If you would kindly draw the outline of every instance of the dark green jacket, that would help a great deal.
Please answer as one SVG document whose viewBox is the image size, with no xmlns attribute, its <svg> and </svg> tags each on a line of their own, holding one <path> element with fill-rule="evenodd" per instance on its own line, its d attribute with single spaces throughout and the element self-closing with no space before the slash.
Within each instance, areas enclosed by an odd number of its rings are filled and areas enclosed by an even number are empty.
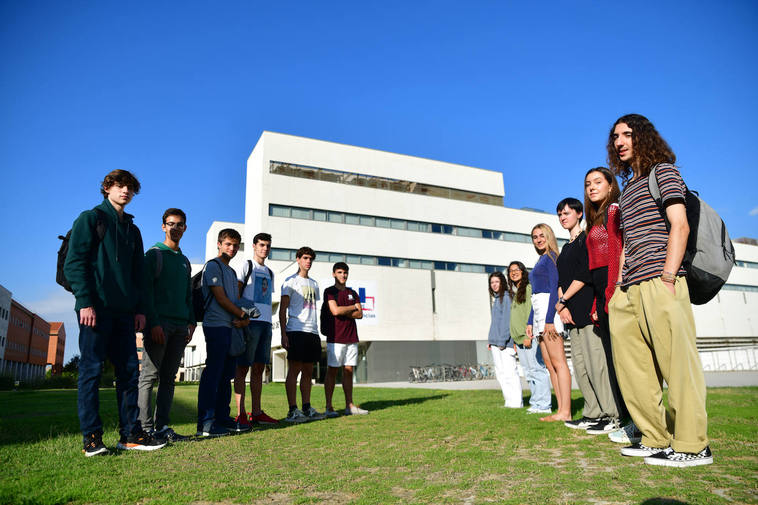
<svg viewBox="0 0 758 505">
<path fill-rule="evenodd" d="M 145 289 L 143 297 L 148 328 L 160 325 L 165 321 L 178 325 L 195 325 L 192 301 L 191 274 L 189 270 L 189 262 L 183 255 L 181 251 L 174 251 L 162 242 L 159 242 L 146 252 L 144 266 L 145 277 L 144 284 Z M 159 253 L 162 257 L 160 275 L 155 278 L 156 266 L 156 258 Z"/>
<path fill-rule="evenodd" d="M 94 209 L 82 212 L 73 224 L 67 257 L 64 266 L 64 272 L 76 298 L 75 310 L 89 307 L 117 314 L 144 313 L 141 302 L 143 275 L 143 245 L 139 229 L 132 222 L 133 216 L 124 212 L 121 222 L 116 211 L 107 199 L 95 208 L 102 209 L 104 216 L 104 232 L 103 241 L 99 240 L 96 229 L 98 214 Z"/>
</svg>

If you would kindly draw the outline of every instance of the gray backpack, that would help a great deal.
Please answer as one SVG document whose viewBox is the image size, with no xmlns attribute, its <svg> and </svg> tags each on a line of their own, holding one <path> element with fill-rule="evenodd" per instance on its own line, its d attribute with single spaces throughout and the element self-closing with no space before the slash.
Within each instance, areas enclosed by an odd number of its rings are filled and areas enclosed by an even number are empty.
<svg viewBox="0 0 758 505">
<path fill-rule="evenodd" d="M 687 272 L 687 280 L 691 303 L 698 305 L 705 304 L 713 298 L 726 282 L 735 262 L 735 251 L 723 221 L 717 213 L 694 192 L 685 187 L 685 201 L 686 213 L 690 230 L 682 265 Z M 656 175 L 656 167 L 649 173 L 648 188 L 659 209 L 668 230 L 670 226 L 663 205 Z"/>
</svg>

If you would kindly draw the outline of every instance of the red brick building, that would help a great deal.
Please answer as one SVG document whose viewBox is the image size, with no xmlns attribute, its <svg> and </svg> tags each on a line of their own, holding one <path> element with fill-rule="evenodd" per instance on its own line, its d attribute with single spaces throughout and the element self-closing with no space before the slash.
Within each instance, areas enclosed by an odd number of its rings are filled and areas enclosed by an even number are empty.
<svg viewBox="0 0 758 505">
<path fill-rule="evenodd" d="M 47 365 L 51 365 L 51 373 L 54 375 L 61 373 L 63 365 L 66 336 L 64 323 L 60 322 L 50 322 L 50 328 L 49 343 L 47 355 Z"/>
<path fill-rule="evenodd" d="M 3 359 L 3 368 L 0 372 L 12 376 L 17 380 L 34 380 L 44 377 L 47 360 L 50 336 L 50 324 L 14 300 L 12 300 L 7 335 L 7 342 Z"/>
</svg>

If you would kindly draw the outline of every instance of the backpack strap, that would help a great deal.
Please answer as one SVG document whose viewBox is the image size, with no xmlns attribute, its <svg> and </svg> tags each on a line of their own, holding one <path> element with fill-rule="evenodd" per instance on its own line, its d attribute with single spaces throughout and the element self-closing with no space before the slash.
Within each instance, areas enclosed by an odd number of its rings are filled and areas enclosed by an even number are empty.
<svg viewBox="0 0 758 505">
<path fill-rule="evenodd" d="M 663 206 L 661 192 L 658 184 L 656 170 L 660 164 L 656 164 L 651 171 L 648 177 L 648 188 L 652 198 L 655 202 L 661 216 L 664 221 L 667 232 L 670 232 L 670 224 L 664 208 Z"/>
<path fill-rule="evenodd" d="M 221 274 L 222 284 L 223 288 L 223 266 L 218 257 L 213 258 L 206 263 L 201 274 L 201 288 L 203 284 L 202 281 L 204 278 L 204 272 L 210 262 L 215 261 L 219 266 Z M 204 301 L 204 311 L 207 311 L 211 304 L 213 299 L 213 294 L 209 288 L 207 297 Z"/>
</svg>

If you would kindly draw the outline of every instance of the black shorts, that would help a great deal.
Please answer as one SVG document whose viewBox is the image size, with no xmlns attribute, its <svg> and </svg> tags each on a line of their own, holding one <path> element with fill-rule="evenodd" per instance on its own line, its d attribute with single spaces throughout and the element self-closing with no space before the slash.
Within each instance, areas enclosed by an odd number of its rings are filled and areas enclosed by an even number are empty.
<svg viewBox="0 0 758 505">
<path fill-rule="evenodd" d="M 320 360 L 322 352 L 321 341 L 318 335 L 304 332 L 287 332 L 287 336 L 289 341 L 289 346 L 287 356 L 287 360 L 309 363 L 314 363 Z"/>
</svg>

